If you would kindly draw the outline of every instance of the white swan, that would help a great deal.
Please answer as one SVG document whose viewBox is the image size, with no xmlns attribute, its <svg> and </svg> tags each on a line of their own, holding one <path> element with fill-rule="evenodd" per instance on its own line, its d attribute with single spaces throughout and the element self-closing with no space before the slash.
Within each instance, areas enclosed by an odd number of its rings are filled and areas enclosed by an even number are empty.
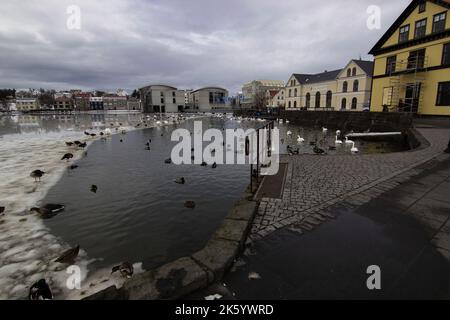
<svg viewBox="0 0 450 320">
<path fill-rule="evenodd" d="M 343 141 L 339 139 L 339 137 L 337 134 L 336 137 L 335 144 L 343 144 Z"/>
<path fill-rule="evenodd" d="M 287 131 L 287 135 L 290 136 L 292 135 L 292 132 L 291 131 Z"/>
<path fill-rule="evenodd" d="M 345 143 L 348 144 L 354 144 L 354 141 L 348 139 L 348 136 L 344 137 L 346 138 Z"/>
<path fill-rule="evenodd" d="M 322 130 L 325 134 L 328 130 L 327 128 L 323 127 Z"/>
<path fill-rule="evenodd" d="M 359 152 L 358 148 L 355 147 L 355 142 L 353 142 L 352 145 L 351 152 L 354 153 L 358 153 Z"/>
<path fill-rule="evenodd" d="M 285 123 L 288 124 L 291 122 L 288 120 L 286 120 Z"/>
<path fill-rule="evenodd" d="M 306 140 L 298 135 L 297 142 L 300 143 L 304 142 Z"/>
</svg>

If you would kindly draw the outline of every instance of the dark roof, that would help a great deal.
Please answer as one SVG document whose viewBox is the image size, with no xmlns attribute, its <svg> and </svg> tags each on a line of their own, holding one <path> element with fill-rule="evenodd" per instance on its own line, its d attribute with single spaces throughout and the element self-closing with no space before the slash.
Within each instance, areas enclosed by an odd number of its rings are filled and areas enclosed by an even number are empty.
<svg viewBox="0 0 450 320">
<path fill-rule="evenodd" d="M 336 79 L 338 75 L 343 69 L 340 69 L 332 71 L 327 71 L 322 73 L 314 74 L 294 74 L 294 76 L 299 83 L 304 84 L 321 82 L 334 80 Z"/>
<path fill-rule="evenodd" d="M 216 87 L 212 86 L 210 87 L 205 87 L 197 89 L 191 92 L 192 93 L 199 92 L 197 91 L 209 90 L 213 90 L 228 91 L 225 89 L 220 87 Z"/>
<path fill-rule="evenodd" d="M 367 75 L 371 76 L 373 75 L 374 63 L 373 61 L 359 60 L 353 60 Z"/>
<path fill-rule="evenodd" d="M 369 54 L 375 54 L 383 45 L 396 31 L 402 24 L 403 22 L 415 9 L 423 0 L 413 0 L 408 6 L 396 20 L 381 38 L 369 52 Z M 432 2 L 447 8 L 450 8 L 450 0 L 426 0 Z"/>
</svg>

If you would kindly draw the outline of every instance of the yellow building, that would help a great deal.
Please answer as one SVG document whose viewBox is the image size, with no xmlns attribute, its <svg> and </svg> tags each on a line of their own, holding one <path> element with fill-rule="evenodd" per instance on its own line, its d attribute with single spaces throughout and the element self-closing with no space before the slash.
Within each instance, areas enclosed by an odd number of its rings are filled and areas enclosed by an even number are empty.
<svg viewBox="0 0 450 320">
<path fill-rule="evenodd" d="M 379 112 L 386 108 L 391 111 L 410 112 L 425 115 L 450 115 L 450 22 L 448 16 L 448 11 L 450 7 L 450 0 L 414 0 L 404 11 L 378 42 L 370 52 L 375 57 L 375 61 L 371 101 L 371 111 Z"/>
</svg>

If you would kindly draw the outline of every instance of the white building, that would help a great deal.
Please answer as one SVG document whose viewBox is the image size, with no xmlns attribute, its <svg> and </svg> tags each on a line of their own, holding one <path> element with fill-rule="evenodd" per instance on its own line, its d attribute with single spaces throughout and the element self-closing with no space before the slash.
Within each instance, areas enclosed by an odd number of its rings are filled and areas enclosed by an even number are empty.
<svg viewBox="0 0 450 320">
<path fill-rule="evenodd" d="M 228 100 L 228 92 L 226 89 L 218 87 L 204 87 L 191 92 L 189 96 L 189 105 L 194 112 L 201 112 L 222 111 L 230 107 Z"/>
<path fill-rule="evenodd" d="M 17 98 L 16 101 L 16 109 L 19 111 L 28 111 L 39 110 L 40 108 L 39 103 L 37 98 Z"/>
<path fill-rule="evenodd" d="M 139 89 L 142 105 L 143 111 L 147 113 L 159 112 L 166 113 L 171 113 L 180 112 L 184 111 L 185 105 L 185 90 L 179 90 L 174 87 L 166 85 L 149 85 Z"/>
</svg>

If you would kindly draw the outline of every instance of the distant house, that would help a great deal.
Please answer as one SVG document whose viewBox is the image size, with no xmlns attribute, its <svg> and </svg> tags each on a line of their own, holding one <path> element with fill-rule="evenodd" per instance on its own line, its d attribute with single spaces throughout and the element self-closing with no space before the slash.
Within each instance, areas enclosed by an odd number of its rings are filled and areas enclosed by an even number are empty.
<svg viewBox="0 0 450 320">
<path fill-rule="evenodd" d="M 370 105 L 370 90 L 372 81 L 373 65 L 373 61 L 356 60 L 352 60 L 344 67 L 346 68 L 314 74 L 293 74 L 288 81 L 285 90 L 285 104 L 286 110 L 329 110 L 352 111 L 362 111 Z"/>
<path fill-rule="evenodd" d="M 39 110 L 40 108 L 39 102 L 37 98 L 17 98 L 16 101 L 16 107 L 17 111 L 25 112 Z"/>
<path fill-rule="evenodd" d="M 92 96 L 92 94 L 91 93 L 87 93 L 79 92 L 73 95 L 74 101 L 74 107 L 76 111 L 89 111 L 90 109 L 90 99 Z"/>
<path fill-rule="evenodd" d="M 70 98 L 69 98 L 63 94 L 62 96 L 55 98 L 54 109 L 58 111 L 70 111 L 74 109 L 74 101 Z"/>
<path fill-rule="evenodd" d="M 226 89 L 218 87 L 204 87 L 191 92 L 189 96 L 189 105 L 192 106 L 192 111 L 197 112 L 210 112 L 216 110 L 223 110 L 229 107 L 228 100 L 228 92 Z"/>
<path fill-rule="evenodd" d="M 257 105 L 262 103 L 263 101 L 267 90 L 279 90 L 283 89 L 285 85 L 284 81 L 278 80 L 255 80 L 242 86 L 242 92 L 243 98 L 241 102 L 241 107 L 246 109 L 258 107 Z"/>
<path fill-rule="evenodd" d="M 103 96 L 103 106 L 104 110 L 128 110 L 127 97 L 125 96 L 120 96 L 116 94 L 107 94 Z"/>
<path fill-rule="evenodd" d="M 140 99 L 135 98 L 131 97 L 127 100 L 127 109 L 130 111 L 142 111 L 142 107 Z"/>
</svg>

